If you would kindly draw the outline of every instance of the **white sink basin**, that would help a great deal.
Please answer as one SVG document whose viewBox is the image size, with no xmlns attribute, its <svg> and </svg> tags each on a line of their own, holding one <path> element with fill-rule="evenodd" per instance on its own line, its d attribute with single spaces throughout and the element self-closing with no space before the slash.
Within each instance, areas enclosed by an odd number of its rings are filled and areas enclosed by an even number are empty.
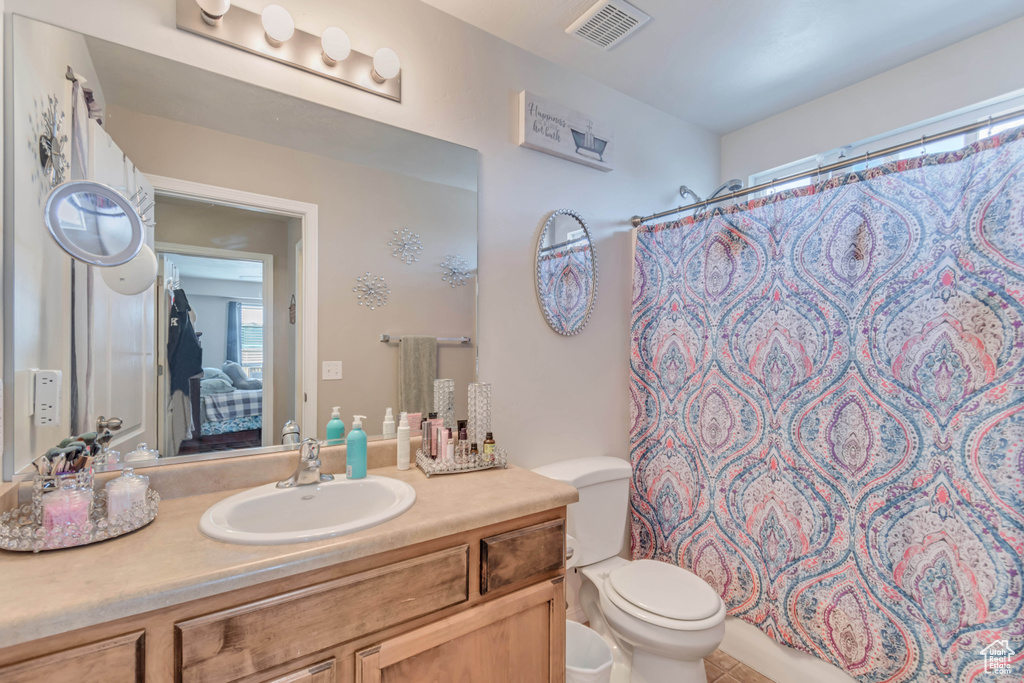
<svg viewBox="0 0 1024 683">
<path fill-rule="evenodd" d="M 273 483 L 251 489 L 224 499 L 207 510 L 200 520 L 200 531 L 213 539 L 238 544 L 265 545 L 295 543 L 322 539 L 354 532 L 377 525 L 401 515 L 413 505 L 416 496 L 414 488 L 405 482 L 385 477 L 370 475 L 363 479 L 352 480 L 341 477 L 331 482 L 281 489 Z"/>
</svg>

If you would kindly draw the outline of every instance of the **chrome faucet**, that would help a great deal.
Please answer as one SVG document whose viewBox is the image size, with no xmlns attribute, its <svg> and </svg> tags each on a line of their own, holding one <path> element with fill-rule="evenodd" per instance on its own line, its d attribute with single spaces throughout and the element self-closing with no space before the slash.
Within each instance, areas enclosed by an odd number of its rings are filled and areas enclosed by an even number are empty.
<svg viewBox="0 0 1024 683">
<path fill-rule="evenodd" d="M 312 485 L 333 480 L 335 476 L 328 474 L 321 474 L 320 469 L 322 464 L 319 458 L 320 443 L 315 438 L 307 438 L 300 443 L 300 457 L 296 471 L 287 479 L 277 483 L 277 488 L 288 488 L 296 486 Z"/>
</svg>

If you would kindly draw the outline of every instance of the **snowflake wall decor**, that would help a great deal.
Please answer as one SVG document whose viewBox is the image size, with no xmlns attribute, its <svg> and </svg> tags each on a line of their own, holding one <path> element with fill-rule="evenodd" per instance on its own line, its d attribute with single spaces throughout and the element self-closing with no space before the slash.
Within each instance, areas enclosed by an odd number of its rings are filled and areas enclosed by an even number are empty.
<svg viewBox="0 0 1024 683">
<path fill-rule="evenodd" d="M 414 233 L 404 227 L 401 231 L 395 230 L 393 232 L 395 236 L 388 242 L 388 246 L 393 246 L 392 255 L 407 264 L 411 264 L 417 261 L 423 247 L 418 233 Z"/>
<path fill-rule="evenodd" d="M 56 97 L 50 95 L 45 109 L 42 114 L 41 121 L 43 130 L 38 139 L 38 153 L 43 173 L 51 188 L 64 182 L 69 168 L 69 160 L 65 148 L 68 142 L 68 136 L 62 132 L 65 116 L 64 112 L 59 110 L 59 102 Z"/>
<path fill-rule="evenodd" d="M 387 301 L 387 295 L 391 293 L 382 276 L 372 276 L 368 271 L 362 276 L 356 277 L 358 284 L 352 291 L 357 293 L 357 299 L 360 306 L 368 306 L 370 310 L 375 310 L 376 307 L 382 307 L 386 305 Z"/>
<path fill-rule="evenodd" d="M 452 288 L 459 286 L 465 285 L 470 275 L 468 263 L 459 255 L 448 255 L 441 265 L 442 271 L 442 280 L 449 283 Z"/>
</svg>

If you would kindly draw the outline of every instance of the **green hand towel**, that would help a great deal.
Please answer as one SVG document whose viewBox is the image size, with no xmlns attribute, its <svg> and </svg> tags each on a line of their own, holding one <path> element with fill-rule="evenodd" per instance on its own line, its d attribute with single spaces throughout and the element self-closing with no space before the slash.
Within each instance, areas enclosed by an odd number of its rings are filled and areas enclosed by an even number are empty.
<svg viewBox="0 0 1024 683">
<path fill-rule="evenodd" d="M 399 353 L 399 411 L 410 413 L 421 412 L 424 417 L 433 410 L 433 389 L 434 381 L 437 377 L 437 337 L 414 335 L 406 335 L 401 338 Z"/>
</svg>

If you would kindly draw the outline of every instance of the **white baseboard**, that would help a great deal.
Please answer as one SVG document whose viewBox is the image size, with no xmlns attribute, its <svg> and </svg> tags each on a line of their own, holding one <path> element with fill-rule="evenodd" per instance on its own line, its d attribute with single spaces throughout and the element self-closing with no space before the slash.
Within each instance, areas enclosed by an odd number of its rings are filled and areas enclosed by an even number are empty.
<svg viewBox="0 0 1024 683">
<path fill-rule="evenodd" d="M 775 641 L 754 626 L 734 617 L 726 617 L 725 636 L 720 649 L 749 667 L 778 683 L 806 683 L 811 680 L 817 683 L 857 683 L 855 679 L 840 669 L 818 658 L 785 646 Z"/>
</svg>

